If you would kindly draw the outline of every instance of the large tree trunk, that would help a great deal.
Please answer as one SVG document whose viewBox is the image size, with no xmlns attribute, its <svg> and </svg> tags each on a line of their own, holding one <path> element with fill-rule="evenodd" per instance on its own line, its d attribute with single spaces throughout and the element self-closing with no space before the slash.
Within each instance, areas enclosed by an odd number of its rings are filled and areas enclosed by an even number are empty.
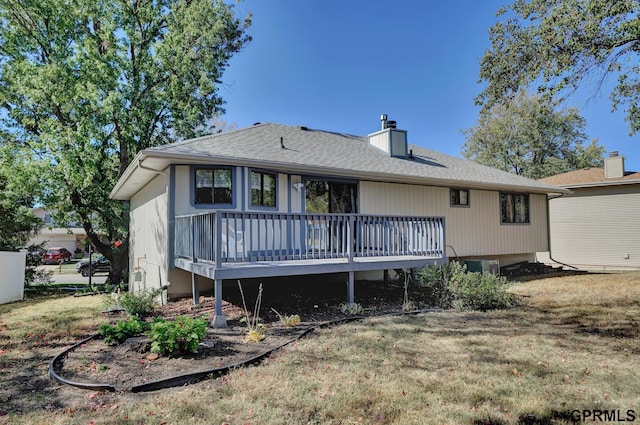
<svg viewBox="0 0 640 425">
<path fill-rule="evenodd" d="M 110 260 L 112 265 L 108 280 L 113 285 L 118 285 L 121 283 L 127 283 L 129 275 L 129 246 L 128 241 L 123 241 L 117 249 L 113 250 L 113 254 Z"/>
</svg>

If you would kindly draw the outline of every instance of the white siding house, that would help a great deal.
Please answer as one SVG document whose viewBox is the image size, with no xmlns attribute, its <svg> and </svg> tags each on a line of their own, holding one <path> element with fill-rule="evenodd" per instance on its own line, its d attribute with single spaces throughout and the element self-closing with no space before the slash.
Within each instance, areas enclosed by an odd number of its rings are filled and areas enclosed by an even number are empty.
<svg viewBox="0 0 640 425">
<path fill-rule="evenodd" d="M 535 259 L 535 252 L 548 250 L 547 195 L 568 191 L 407 143 L 407 131 L 399 130 L 383 116 L 381 129 L 365 137 L 277 124 L 259 124 L 235 131 L 193 139 L 144 150 L 137 155 L 111 193 L 112 198 L 131 201 L 130 247 L 130 284 L 133 290 L 168 285 L 169 298 L 192 294 L 196 303 L 199 283 L 213 281 L 216 297 L 216 325 L 224 324 L 220 304 L 223 279 L 230 279 L 328 273 L 347 273 L 350 303 L 354 301 L 353 281 L 357 273 L 382 276 L 382 270 L 414 268 L 447 261 L 449 257 L 498 259 L 503 263 Z"/>
<path fill-rule="evenodd" d="M 568 264 L 578 268 L 597 269 L 640 269 L 640 173 L 625 172 L 623 157 L 614 152 L 610 157 L 605 158 L 605 168 L 590 168 L 552 176 L 540 181 L 560 186 L 570 190 L 570 194 L 551 197 L 549 201 L 550 239 L 550 256 L 552 261 Z"/>
</svg>

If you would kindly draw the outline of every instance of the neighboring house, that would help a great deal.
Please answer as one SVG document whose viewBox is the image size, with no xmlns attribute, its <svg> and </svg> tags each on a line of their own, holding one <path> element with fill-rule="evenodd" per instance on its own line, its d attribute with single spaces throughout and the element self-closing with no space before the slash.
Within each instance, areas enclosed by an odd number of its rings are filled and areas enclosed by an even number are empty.
<svg viewBox="0 0 640 425">
<path fill-rule="evenodd" d="M 28 242 L 28 245 L 46 243 L 44 248 L 53 247 L 62 247 L 74 253 L 76 249 L 83 249 L 86 238 L 86 234 L 83 228 L 74 223 L 69 223 L 69 227 L 62 227 L 51 218 L 53 214 L 51 210 L 44 208 L 33 208 L 33 212 L 35 216 L 43 220 L 44 226 L 39 233 Z"/>
<path fill-rule="evenodd" d="M 535 259 L 535 252 L 548 250 L 547 195 L 564 190 L 407 143 L 407 131 L 396 129 L 394 122 L 382 117 L 382 129 L 365 137 L 277 124 L 263 124 L 139 151 L 110 194 L 113 199 L 130 200 L 130 285 L 133 290 L 168 285 L 168 296 L 172 298 L 191 293 L 197 303 L 199 284 L 213 280 L 216 299 L 216 325 L 224 324 L 221 308 L 222 280 L 233 279 L 331 273 L 347 273 L 349 303 L 354 301 L 353 282 L 356 274 L 382 276 L 384 270 L 415 268 L 447 261 L 448 257 L 498 259 L 504 264 Z"/>
<path fill-rule="evenodd" d="M 579 268 L 612 269 L 640 268 L 640 173 L 625 171 L 624 158 L 613 151 L 605 161 L 604 168 L 588 168 L 544 178 L 541 182 L 562 187 L 571 190 L 571 194 L 564 194 L 560 197 L 550 197 L 549 203 L 550 231 L 550 256 L 552 261 L 568 264 Z"/>
</svg>

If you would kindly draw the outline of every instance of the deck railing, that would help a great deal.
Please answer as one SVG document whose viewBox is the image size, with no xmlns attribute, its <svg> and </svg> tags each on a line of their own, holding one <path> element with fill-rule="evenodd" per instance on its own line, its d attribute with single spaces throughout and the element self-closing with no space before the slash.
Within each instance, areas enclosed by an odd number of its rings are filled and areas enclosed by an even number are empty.
<svg viewBox="0 0 640 425">
<path fill-rule="evenodd" d="M 436 258 L 444 257 L 444 217 L 416 217 L 352 214 L 309 214 L 217 211 L 202 214 L 178 216 L 175 221 L 175 257 L 200 261 L 215 262 L 217 268 L 224 263 L 344 258 L 352 262 L 355 257 L 405 256 L 409 255 Z"/>
</svg>

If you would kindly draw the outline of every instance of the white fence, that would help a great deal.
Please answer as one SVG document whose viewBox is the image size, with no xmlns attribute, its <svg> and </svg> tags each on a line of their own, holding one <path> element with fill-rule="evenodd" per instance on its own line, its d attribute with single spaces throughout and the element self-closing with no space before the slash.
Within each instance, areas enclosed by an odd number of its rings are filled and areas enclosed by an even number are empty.
<svg viewBox="0 0 640 425">
<path fill-rule="evenodd" d="M 14 301 L 22 300 L 24 296 L 24 278 L 26 259 L 26 252 L 0 252 L 0 304 L 2 304 Z"/>
</svg>

